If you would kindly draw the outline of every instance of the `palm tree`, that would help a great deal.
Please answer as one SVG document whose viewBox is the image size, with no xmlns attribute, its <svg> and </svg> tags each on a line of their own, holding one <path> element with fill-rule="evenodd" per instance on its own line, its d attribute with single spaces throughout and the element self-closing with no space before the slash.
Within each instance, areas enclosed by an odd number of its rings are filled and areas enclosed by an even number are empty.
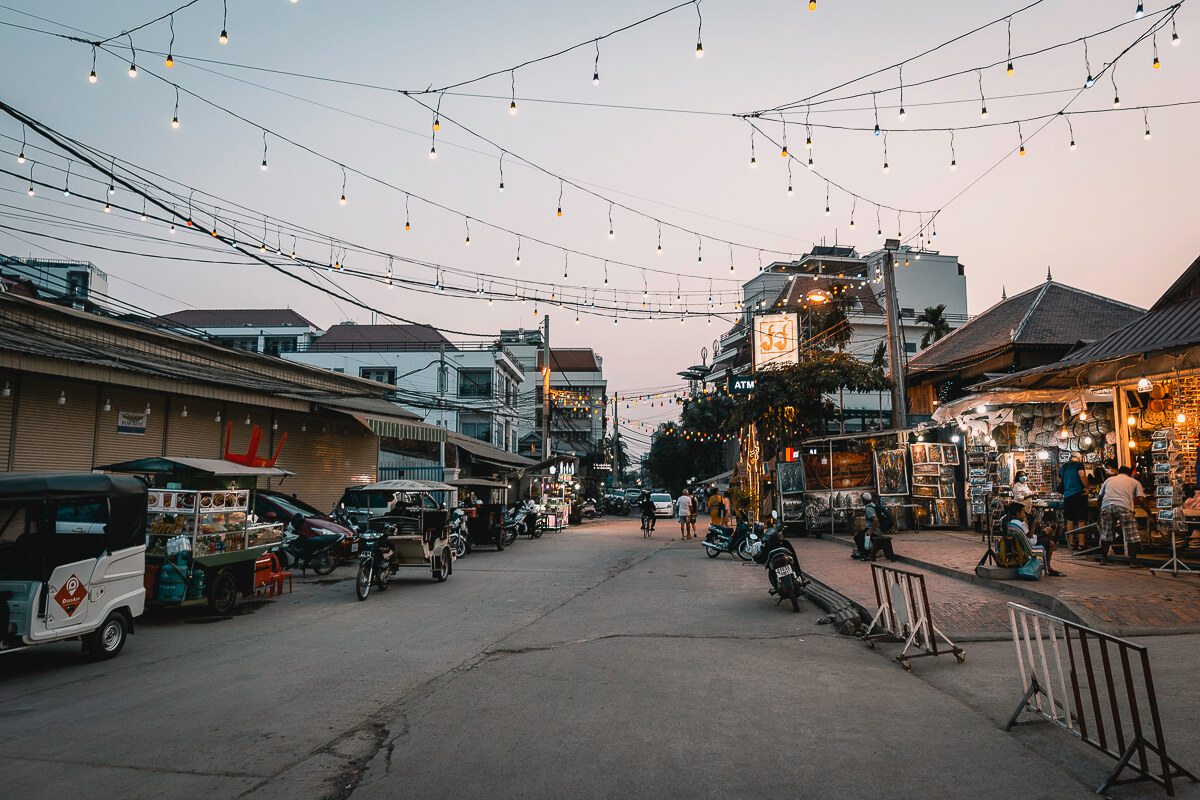
<svg viewBox="0 0 1200 800">
<path fill-rule="evenodd" d="M 926 307 L 922 313 L 915 318 L 915 323 L 927 326 L 927 329 L 923 335 L 920 343 L 922 350 L 951 332 L 951 327 L 944 315 L 946 304 L 939 304 L 935 306 Z"/>
</svg>

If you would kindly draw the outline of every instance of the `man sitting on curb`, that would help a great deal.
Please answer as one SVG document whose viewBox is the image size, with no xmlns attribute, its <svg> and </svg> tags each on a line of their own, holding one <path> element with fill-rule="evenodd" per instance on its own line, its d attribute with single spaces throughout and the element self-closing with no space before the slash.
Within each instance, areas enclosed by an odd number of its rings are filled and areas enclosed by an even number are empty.
<svg viewBox="0 0 1200 800">
<path fill-rule="evenodd" d="M 891 537 L 883 535 L 885 527 L 889 532 L 892 528 L 891 513 L 873 501 L 871 493 L 865 492 L 862 497 L 866 519 L 866 529 L 855 534 L 856 551 L 851 554 L 853 558 L 866 561 L 874 561 L 879 552 L 883 552 L 889 561 L 897 561 L 892 545 Z"/>
</svg>

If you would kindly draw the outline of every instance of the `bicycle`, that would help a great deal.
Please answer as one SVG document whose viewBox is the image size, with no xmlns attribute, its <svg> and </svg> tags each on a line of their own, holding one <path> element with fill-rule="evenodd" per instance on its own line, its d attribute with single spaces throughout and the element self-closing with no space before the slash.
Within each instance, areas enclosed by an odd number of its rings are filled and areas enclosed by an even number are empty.
<svg viewBox="0 0 1200 800">
<path fill-rule="evenodd" d="M 641 528 L 644 538 L 648 538 L 652 536 L 654 529 L 653 524 L 654 518 L 648 515 L 643 515 L 641 519 Z"/>
</svg>

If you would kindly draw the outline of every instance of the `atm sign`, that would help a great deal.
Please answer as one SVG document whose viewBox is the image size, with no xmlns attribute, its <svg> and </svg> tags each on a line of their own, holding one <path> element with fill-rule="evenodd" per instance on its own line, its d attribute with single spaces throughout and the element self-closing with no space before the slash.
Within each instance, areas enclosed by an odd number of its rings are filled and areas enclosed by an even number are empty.
<svg viewBox="0 0 1200 800">
<path fill-rule="evenodd" d="M 730 392 L 736 394 L 748 394 L 754 392 L 756 385 L 756 379 L 752 377 L 744 377 L 740 378 L 731 378 L 729 388 Z"/>
</svg>

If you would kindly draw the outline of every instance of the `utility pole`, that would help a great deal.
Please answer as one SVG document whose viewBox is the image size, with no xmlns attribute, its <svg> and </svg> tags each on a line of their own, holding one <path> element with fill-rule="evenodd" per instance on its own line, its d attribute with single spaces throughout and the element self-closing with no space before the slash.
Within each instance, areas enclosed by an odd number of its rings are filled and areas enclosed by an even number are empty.
<svg viewBox="0 0 1200 800">
<path fill-rule="evenodd" d="M 894 271 L 894 253 L 901 246 L 898 239 L 888 239 L 885 243 L 885 256 L 883 262 L 883 274 L 887 320 L 889 371 L 893 386 L 891 390 L 892 414 L 892 428 L 898 430 L 907 427 L 907 402 L 903 369 L 903 346 L 899 321 L 899 310 Z"/>
<path fill-rule="evenodd" d="M 551 355 L 549 336 L 550 325 L 548 314 L 543 317 L 543 404 L 542 431 L 542 460 L 550 459 L 551 453 L 550 430 L 550 413 L 551 409 L 550 394 L 550 387 Z"/>
<path fill-rule="evenodd" d="M 619 397 L 614 394 L 613 402 L 614 406 L 613 418 L 614 422 L 613 454 L 612 462 L 615 488 L 622 488 L 620 465 L 620 442 L 618 409 L 619 405 Z"/>
</svg>

